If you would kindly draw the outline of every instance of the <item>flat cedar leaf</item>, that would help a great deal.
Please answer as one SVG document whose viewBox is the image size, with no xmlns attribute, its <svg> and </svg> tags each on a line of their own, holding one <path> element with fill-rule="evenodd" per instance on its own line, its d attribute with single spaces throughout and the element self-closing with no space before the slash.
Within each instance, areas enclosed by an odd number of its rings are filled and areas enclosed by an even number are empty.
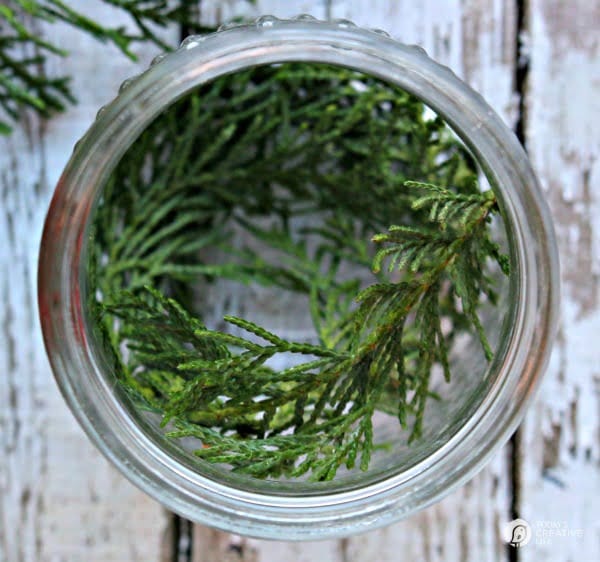
<svg viewBox="0 0 600 562">
<path fill-rule="evenodd" d="M 448 193 L 448 190 L 438 185 L 433 184 L 424 182 L 419 182 L 410 180 L 403 183 L 405 187 L 422 189 L 430 191 L 437 193 L 444 194 Z"/>
<path fill-rule="evenodd" d="M 383 260 L 390 255 L 401 255 L 401 246 L 395 245 L 390 247 L 379 250 L 376 254 L 375 258 L 373 259 L 372 270 L 375 273 L 379 273 L 381 270 Z"/>
<path fill-rule="evenodd" d="M 394 225 L 389 228 L 389 232 L 393 239 L 397 239 L 406 236 L 426 237 L 430 236 L 430 232 L 423 228 L 414 226 L 398 225 Z"/>
<path fill-rule="evenodd" d="M 443 201 L 443 195 L 435 193 L 437 194 L 429 194 L 415 200 L 411 205 L 413 210 L 418 210 L 430 205 L 434 207 L 439 204 L 442 199 Z M 430 220 L 433 220 L 433 217 L 430 217 Z"/>
</svg>

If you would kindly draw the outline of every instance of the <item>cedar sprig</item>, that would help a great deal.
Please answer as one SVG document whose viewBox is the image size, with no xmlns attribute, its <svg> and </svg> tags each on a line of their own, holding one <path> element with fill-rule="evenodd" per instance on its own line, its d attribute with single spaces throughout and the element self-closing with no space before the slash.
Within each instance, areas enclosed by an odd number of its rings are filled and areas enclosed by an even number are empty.
<svg viewBox="0 0 600 562">
<path fill-rule="evenodd" d="M 422 103 L 406 93 L 346 69 L 296 63 L 248 70 L 206 85 L 160 117 L 135 143 L 108 182 L 97 211 L 90 257 L 96 272 L 97 317 L 108 337 L 101 338 L 116 357 L 115 372 L 138 406 L 160 414 L 171 438 L 192 437 L 199 441 L 196 456 L 255 477 L 299 476 L 309 472 L 311 480 L 331 480 L 341 467 L 367 469 L 375 447 L 372 420 L 375 410 L 394 414 L 412 441 L 422 436 L 428 401 L 437 398 L 429 386 L 436 364 L 449 380 L 452 343 L 458 333 L 478 336 L 488 360 L 492 354 L 478 316 L 482 302 L 495 300 L 493 262 L 508 274 L 508 261 L 490 235 L 490 220 L 499 211 L 493 193 L 478 191 L 474 161 L 441 120 L 426 118 Z M 221 279 L 262 285 L 305 296 L 315 328 L 315 342 L 291 342 L 245 318 L 225 317 L 226 330 L 209 329 L 194 311 L 193 284 L 205 287 Z M 270 365 L 275 358 L 289 360 L 290 367 L 276 372 Z"/>
<path fill-rule="evenodd" d="M 196 22 L 195 10 L 198 0 L 180 0 L 176 3 L 165 0 L 101 0 L 130 17 L 131 26 L 113 26 L 95 20 L 73 1 L 53 0 L 5 0 L 0 7 L 0 105 L 9 119 L 0 119 L 0 135 L 12 132 L 11 121 L 17 122 L 23 109 L 28 108 L 47 118 L 58 112 L 64 111 L 67 105 L 76 102 L 69 84 L 70 76 L 49 77 L 42 70 L 49 56 L 66 57 L 76 46 L 61 45 L 52 39 L 51 26 L 60 22 L 75 28 L 102 42 L 112 44 L 131 60 L 138 60 L 133 48 L 139 43 L 149 44 L 167 51 L 175 47 L 165 42 L 161 36 L 161 31 L 169 26 L 177 26 L 194 33 L 214 31 Z M 251 3 L 255 0 L 245 0 Z"/>
<path fill-rule="evenodd" d="M 442 276 L 460 273 L 459 284 L 472 277 L 472 272 L 453 265 L 457 259 L 463 259 L 476 239 L 478 226 L 495 201 L 485 192 L 478 197 L 478 210 L 454 238 L 449 238 L 445 227 L 436 242 L 440 250 L 429 258 L 437 263 L 420 277 L 407 282 L 373 284 L 357 296 L 359 307 L 349 313 L 348 323 L 354 324 L 354 337 L 347 346 L 330 347 L 288 341 L 246 320 L 226 316 L 225 321 L 245 331 L 246 338 L 208 329 L 173 300 L 148 287 L 147 294 L 117 296 L 118 305 L 107 305 L 106 310 L 124 321 L 123 337 L 139 365 L 144 365 L 143 377 L 155 389 L 155 399 L 162 401 L 163 426 L 173 420 L 177 429 L 167 434 L 172 437 L 201 437 L 204 446 L 195 453 L 206 460 L 230 465 L 237 471 L 259 477 L 283 475 L 296 476 L 310 470 L 314 479 L 331 479 L 341 465 L 353 467 L 359 451 L 365 468 L 373 448 L 371 418 L 391 376 L 397 380 L 397 417 L 404 428 L 413 417 L 410 440 L 420 437 L 433 365 L 441 364 L 447 381 L 450 377 L 449 350 L 441 325 L 442 314 L 439 303 Z M 413 246 L 405 244 L 410 237 L 422 242 L 421 230 L 393 228 L 389 234 L 373 237 L 377 243 L 391 244 L 407 271 L 416 270 L 411 259 Z M 487 354 L 490 349 L 478 319 L 472 317 L 475 282 L 456 290 Z M 265 364 L 277 354 L 302 355 L 304 362 L 276 373 Z M 407 364 L 405 353 L 407 324 L 411 323 L 418 342 L 415 365 Z M 374 260 L 379 266 L 381 251 Z"/>
</svg>

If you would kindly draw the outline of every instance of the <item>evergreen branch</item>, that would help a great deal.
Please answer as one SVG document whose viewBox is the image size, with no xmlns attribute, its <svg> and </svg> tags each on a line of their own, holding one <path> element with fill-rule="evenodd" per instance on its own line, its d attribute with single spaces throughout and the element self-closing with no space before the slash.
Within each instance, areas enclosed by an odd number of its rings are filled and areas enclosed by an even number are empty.
<svg viewBox="0 0 600 562">
<path fill-rule="evenodd" d="M 348 70 L 308 64 L 288 64 L 275 67 L 261 67 L 219 79 L 178 104 L 152 124 L 121 162 L 106 187 L 96 215 L 91 259 L 99 301 L 93 305 L 108 336 L 103 339 L 112 350 L 119 378 L 139 406 L 161 414 L 172 438 L 192 437 L 199 441 L 198 457 L 256 477 L 298 477 L 308 472 L 313 480 L 331 480 L 341 467 L 367 469 L 375 447 L 372 419 L 375 410 L 394 414 L 412 442 L 422 434 L 428 401 L 436 398 L 429 385 L 436 365 L 450 381 L 452 338 L 465 333 L 478 337 L 488 360 L 492 354 L 478 314 L 484 298 L 494 303 L 492 263 L 508 274 L 508 260 L 489 232 L 490 217 L 499 211 L 492 192 L 478 192 L 474 162 L 439 119 L 424 119 L 423 105 L 406 93 Z M 195 315 L 191 284 L 206 285 L 220 279 L 257 284 L 305 296 L 319 342 L 289 341 L 248 319 L 225 316 L 235 334 L 209 328 Z M 287 367 L 277 372 L 269 365 L 290 360 Z M 315 215 L 320 223 L 305 223 L 305 215 Z"/>
<path fill-rule="evenodd" d="M 196 32 L 214 31 L 195 22 L 190 8 L 197 4 L 197 0 L 181 0 L 175 5 L 165 0 L 101 0 L 106 4 L 114 7 L 115 11 L 125 14 L 131 19 L 131 25 L 111 26 L 95 20 L 75 7 L 75 3 L 61 0 L 7 0 L 0 7 L 0 106 L 11 121 L 18 121 L 20 113 L 24 108 L 32 109 L 45 119 L 65 110 L 67 104 L 74 103 L 75 99 L 69 85 L 70 77 L 63 76 L 52 78 L 45 75 L 43 68 L 48 56 L 66 57 L 69 53 L 50 38 L 42 39 L 40 30 L 41 26 L 52 26 L 60 22 L 77 29 L 104 43 L 112 44 L 131 60 L 138 60 L 133 49 L 136 43 L 151 44 L 165 51 L 171 50 L 174 46 L 168 44 L 160 37 L 159 29 L 174 25 Z M 7 134 L 13 129 L 8 121 L 0 120 L 0 134 Z"/>
</svg>

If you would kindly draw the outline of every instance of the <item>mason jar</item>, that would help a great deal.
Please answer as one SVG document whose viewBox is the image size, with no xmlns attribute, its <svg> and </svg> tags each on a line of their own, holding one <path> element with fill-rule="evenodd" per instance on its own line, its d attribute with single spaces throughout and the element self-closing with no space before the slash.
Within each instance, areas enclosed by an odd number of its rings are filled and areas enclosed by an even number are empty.
<svg viewBox="0 0 600 562">
<path fill-rule="evenodd" d="M 46 220 L 39 258 L 39 306 L 46 347 L 56 380 L 72 412 L 95 445 L 130 481 L 170 509 L 191 520 L 239 534 L 271 539 L 308 540 L 345 536 L 387 525 L 435 502 L 474 476 L 511 436 L 532 399 L 548 359 L 557 321 L 559 289 L 557 248 L 549 212 L 532 169 L 518 140 L 485 101 L 447 68 L 431 60 L 421 48 L 398 43 L 383 32 L 359 28 L 347 21 L 325 22 L 302 16 L 288 21 L 265 16 L 250 24 L 224 28 L 211 35 L 189 37 L 181 47 L 123 86 L 115 100 L 105 107 L 77 146 L 57 186 Z M 457 378 L 446 388 L 441 405 L 427 414 L 422 439 L 410 447 L 399 445 L 375 460 L 366 472 L 355 471 L 327 482 L 278 479 L 256 480 L 207 463 L 196 463 L 185 448 L 166 438 L 157 423 L 133 406 L 115 380 L 88 309 L 90 223 L 108 177 L 134 141 L 159 114 L 184 95 L 217 78 L 251 67 L 297 61 L 346 67 L 374 77 L 411 93 L 445 120 L 476 159 L 482 173 L 499 200 L 512 273 L 502 288 L 501 312 L 483 320 L 497 349 L 491 364 L 470 362 L 468 347 L 459 360 Z"/>
</svg>

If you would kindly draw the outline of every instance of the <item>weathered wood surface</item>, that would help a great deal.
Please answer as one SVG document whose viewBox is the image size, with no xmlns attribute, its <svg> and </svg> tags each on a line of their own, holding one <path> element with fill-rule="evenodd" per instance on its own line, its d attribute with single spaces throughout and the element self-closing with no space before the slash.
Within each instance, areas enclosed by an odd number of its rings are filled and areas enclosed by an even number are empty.
<svg viewBox="0 0 600 562">
<path fill-rule="evenodd" d="M 499 0 L 288 0 L 259 0 L 254 12 L 287 16 L 307 11 L 318 17 L 346 17 L 362 25 L 385 28 L 401 41 L 420 44 L 479 90 L 512 127 L 522 113 L 525 138 L 534 164 L 551 202 L 559 236 L 563 273 L 563 314 L 558 343 L 540 394 L 527 417 L 517 458 L 517 482 L 511 479 L 511 451 L 506 447 L 480 475 L 437 505 L 388 529 L 345 540 L 303 544 L 246 540 L 198 526 L 190 533 L 181 531 L 181 556 L 174 554 L 168 517 L 160 506 L 136 490 L 95 451 L 76 424 L 54 385 L 41 343 L 35 301 L 35 276 L 38 244 L 43 217 L 54 184 L 75 142 L 91 121 L 97 108 L 112 97 L 120 81 L 137 70 L 112 49 L 64 28 L 51 31 L 74 53 L 67 62 L 57 61 L 48 70 L 74 75 L 79 105 L 46 125 L 31 117 L 15 135 L 0 139 L 0 418 L 0 562 L 49 561 L 240 562 L 302 561 L 345 562 L 362 560 L 493 561 L 513 560 L 551 562 L 600 560 L 600 470 L 600 374 L 598 289 L 600 243 L 599 226 L 600 135 L 598 126 L 600 77 L 598 25 L 600 14 L 597 3 L 584 0 L 532 0 L 522 3 Z M 533 541 L 517 553 L 509 553 L 499 534 L 514 509 L 533 526 Z M 519 104 L 515 81 L 517 13 L 527 7 L 522 39 L 530 67 L 524 104 Z M 202 1 L 203 21 L 214 22 L 239 13 L 242 2 Z M 93 0 L 76 3 L 98 17 L 114 17 L 113 13 Z M 569 536 L 550 536 L 557 525 L 567 529 Z"/>
<path fill-rule="evenodd" d="M 0 138 L 0 562 L 160 562 L 169 517 L 161 507 L 130 484 L 99 454 L 87 439 L 64 403 L 51 374 L 43 347 L 38 319 L 36 292 L 37 254 L 43 220 L 53 188 L 76 142 L 92 121 L 98 108 L 114 96 L 121 81 L 136 70 L 136 66 L 111 48 L 61 25 L 45 30 L 53 39 L 73 52 L 69 59 L 50 61 L 44 72 L 73 75 L 73 89 L 80 104 L 47 123 L 29 115 L 13 136 Z M 95 15 L 117 23 L 115 12 L 95 1 L 87 3 Z M 149 52 L 137 66 L 146 67 Z"/>
<path fill-rule="evenodd" d="M 559 242 L 562 272 L 562 317 L 553 357 L 537 401 L 526 418 L 521 458 L 520 513 L 533 527 L 535 544 L 522 548 L 523 562 L 600 560 L 600 330 L 600 33 L 600 3 L 583 0 L 533 0 L 530 6 L 527 39 L 531 67 L 527 100 L 526 136 L 531 157 L 551 205 Z"/>
</svg>

